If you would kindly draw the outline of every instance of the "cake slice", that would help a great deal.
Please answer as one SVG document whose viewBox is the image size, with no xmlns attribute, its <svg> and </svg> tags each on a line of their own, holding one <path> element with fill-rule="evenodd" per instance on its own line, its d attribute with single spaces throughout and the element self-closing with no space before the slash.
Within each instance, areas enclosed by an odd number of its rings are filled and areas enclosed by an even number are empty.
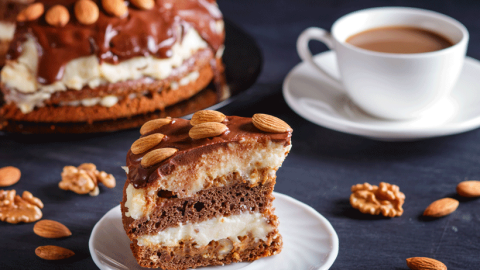
<svg viewBox="0 0 480 270">
<path fill-rule="evenodd" d="M 132 251 L 140 266 L 167 269 L 187 269 L 201 266 L 229 264 L 233 262 L 250 261 L 280 253 L 282 246 L 282 239 L 278 229 L 279 223 L 272 206 L 276 172 L 291 149 L 291 129 L 284 121 L 272 116 L 257 113 L 253 118 L 227 116 L 215 111 L 200 111 L 193 115 L 192 120 L 163 118 L 146 122 L 140 131 L 143 136 L 134 143 L 127 155 L 127 180 L 124 187 L 124 195 L 121 205 L 124 228 L 131 241 Z"/>
</svg>

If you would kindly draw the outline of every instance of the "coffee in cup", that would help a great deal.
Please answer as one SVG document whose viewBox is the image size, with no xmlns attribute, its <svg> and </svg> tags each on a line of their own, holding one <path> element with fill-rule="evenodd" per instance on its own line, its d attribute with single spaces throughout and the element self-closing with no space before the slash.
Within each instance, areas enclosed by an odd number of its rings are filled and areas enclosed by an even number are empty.
<svg viewBox="0 0 480 270">
<path fill-rule="evenodd" d="M 366 50 L 388 53 L 410 54 L 413 53 L 423 53 L 436 51 L 444 49 L 454 45 L 452 41 L 438 33 L 420 28 L 407 26 L 391 26 L 387 27 L 383 27 L 370 29 L 353 35 L 347 38 L 345 42 Z"/>
<path fill-rule="evenodd" d="M 340 90 L 345 92 L 353 102 L 369 114 L 382 118 L 394 120 L 403 120 L 417 118 L 450 94 L 459 76 L 462 69 L 469 37 L 468 31 L 461 23 L 450 17 L 436 12 L 416 8 L 394 7 L 363 9 L 339 18 L 333 25 L 331 32 L 313 26 L 303 31 L 297 41 L 297 50 L 301 58 L 312 65 Z M 331 49 L 335 51 L 340 77 L 336 78 L 327 72 L 315 62 L 307 45 L 311 39 L 323 42 Z M 394 44 L 400 34 L 412 41 L 412 46 L 401 45 L 396 49 Z"/>
</svg>

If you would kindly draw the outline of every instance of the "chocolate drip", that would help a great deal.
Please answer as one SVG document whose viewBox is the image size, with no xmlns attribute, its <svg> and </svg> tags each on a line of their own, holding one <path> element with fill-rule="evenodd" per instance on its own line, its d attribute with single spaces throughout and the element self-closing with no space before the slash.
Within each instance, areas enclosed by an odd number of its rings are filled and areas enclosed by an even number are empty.
<svg viewBox="0 0 480 270">
<path fill-rule="evenodd" d="M 223 18 L 214 1 L 200 0 L 156 0 L 154 8 L 150 10 L 141 10 L 129 5 L 127 17 L 121 18 L 108 15 L 102 8 L 100 0 L 94 0 L 100 8 L 100 14 L 97 22 L 91 25 L 82 25 L 75 18 L 73 8 L 76 0 L 40 0 L 45 6 L 45 10 L 56 4 L 65 5 L 70 12 L 71 18 L 66 27 L 54 27 L 47 24 L 43 16 L 38 20 L 30 22 L 17 23 L 17 30 L 7 56 L 8 60 L 17 58 L 21 52 L 21 45 L 29 34 L 35 39 L 39 47 L 39 65 L 37 79 L 41 84 L 49 84 L 61 79 L 65 65 L 70 61 L 76 58 L 92 55 L 96 55 L 100 62 L 115 63 L 139 56 L 153 56 L 159 58 L 168 58 L 172 56 L 171 46 L 178 40 L 182 38 L 182 33 L 189 27 L 194 27 L 215 52 L 224 42 L 224 32 L 220 33 L 216 32 L 215 25 L 216 21 Z"/>
<path fill-rule="evenodd" d="M 209 153 L 217 149 L 227 147 L 228 143 L 238 142 L 245 138 L 256 140 L 260 142 L 264 142 L 271 141 L 284 143 L 284 145 L 289 145 L 291 138 L 291 132 L 281 133 L 266 133 L 256 128 L 253 124 L 251 118 L 247 118 L 230 116 L 223 122 L 229 129 L 220 136 L 196 140 L 190 138 L 188 133 L 192 126 L 188 120 L 180 119 L 174 119 L 171 124 L 166 125 L 144 136 L 147 136 L 153 133 L 161 133 L 165 135 L 163 141 L 154 148 L 149 151 L 160 148 L 174 148 L 178 149 L 175 155 L 168 159 L 160 163 L 147 168 L 142 167 L 140 163 L 142 158 L 147 152 L 136 155 L 129 151 L 127 155 L 126 165 L 129 169 L 128 180 L 137 188 L 144 187 L 153 182 L 160 177 L 168 175 L 178 166 L 195 162 L 201 155 Z"/>
</svg>

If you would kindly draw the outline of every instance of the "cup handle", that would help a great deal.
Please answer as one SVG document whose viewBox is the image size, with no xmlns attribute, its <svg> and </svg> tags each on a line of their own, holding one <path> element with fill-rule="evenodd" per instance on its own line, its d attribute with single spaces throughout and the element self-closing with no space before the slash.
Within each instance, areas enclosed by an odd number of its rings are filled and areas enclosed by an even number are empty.
<svg viewBox="0 0 480 270">
<path fill-rule="evenodd" d="M 334 50 L 334 44 L 333 39 L 330 33 L 323 29 L 315 27 L 311 27 L 304 30 L 300 35 L 297 40 L 297 51 L 299 55 L 302 60 L 307 62 L 311 65 L 315 67 L 319 72 L 326 76 L 335 87 L 339 89 L 343 89 L 341 81 L 327 72 L 320 66 L 316 64 L 313 60 L 312 55 L 309 49 L 308 45 L 309 41 L 313 39 L 321 42 L 325 44 L 329 49 Z"/>
</svg>

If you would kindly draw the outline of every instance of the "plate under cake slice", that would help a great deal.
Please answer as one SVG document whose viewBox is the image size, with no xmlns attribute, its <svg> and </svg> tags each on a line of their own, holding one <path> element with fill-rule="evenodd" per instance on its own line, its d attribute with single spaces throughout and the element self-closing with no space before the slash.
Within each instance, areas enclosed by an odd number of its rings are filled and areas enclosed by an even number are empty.
<svg viewBox="0 0 480 270">
<path fill-rule="evenodd" d="M 244 261 L 250 261 L 280 253 L 282 246 L 282 239 L 278 229 L 279 222 L 272 206 L 276 172 L 290 151 L 292 129 L 283 121 L 273 116 L 257 114 L 250 118 L 227 116 L 215 111 L 199 111 L 193 115 L 192 120 L 163 118 L 146 122 L 140 131 L 142 135 L 132 146 L 127 155 L 127 180 L 124 187 L 124 196 L 121 205 L 124 228 L 131 241 L 132 251 L 140 266 L 167 269 L 184 269 L 210 265 L 220 265 Z"/>
</svg>

